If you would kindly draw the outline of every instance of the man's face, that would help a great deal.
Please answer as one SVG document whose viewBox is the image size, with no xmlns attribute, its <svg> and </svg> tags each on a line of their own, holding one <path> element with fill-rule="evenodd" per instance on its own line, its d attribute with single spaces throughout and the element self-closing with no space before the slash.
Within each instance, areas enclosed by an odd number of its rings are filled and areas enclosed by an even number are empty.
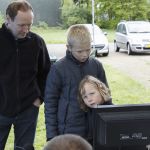
<svg viewBox="0 0 150 150">
<path fill-rule="evenodd" d="M 33 20 L 34 16 L 32 11 L 30 10 L 24 12 L 22 11 L 18 11 L 18 12 L 15 18 L 13 19 L 15 20 L 11 20 L 11 19 L 8 15 L 7 18 L 8 28 L 9 28 L 16 39 L 20 39 L 26 37 L 26 35 L 29 31 L 33 22 Z"/>
<path fill-rule="evenodd" d="M 90 54 L 91 50 L 91 46 L 90 42 L 86 44 L 80 44 L 82 43 L 78 44 L 77 44 L 70 49 L 71 52 L 74 57 L 80 62 L 85 62 L 88 58 Z"/>
</svg>

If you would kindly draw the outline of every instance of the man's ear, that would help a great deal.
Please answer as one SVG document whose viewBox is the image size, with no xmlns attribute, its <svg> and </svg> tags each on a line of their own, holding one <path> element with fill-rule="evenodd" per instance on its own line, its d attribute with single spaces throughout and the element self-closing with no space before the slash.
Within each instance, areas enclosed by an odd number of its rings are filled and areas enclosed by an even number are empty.
<svg viewBox="0 0 150 150">
<path fill-rule="evenodd" d="M 10 16 L 8 15 L 6 15 L 6 23 L 9 24 L 11 20 Z"/>
</svg>

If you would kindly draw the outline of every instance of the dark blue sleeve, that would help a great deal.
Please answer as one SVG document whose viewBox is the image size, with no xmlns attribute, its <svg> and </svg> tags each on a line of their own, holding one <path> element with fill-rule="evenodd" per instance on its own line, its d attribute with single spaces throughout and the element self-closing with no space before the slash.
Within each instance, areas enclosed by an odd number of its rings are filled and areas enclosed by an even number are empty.
<svg viewBox="0 0 150 150">
<path fill-rule="evenodd" d="M 45 43 L 43 39 L 39 38 L 38 41 L 38 43 L 40 51 L 38 61 L 38 69 L 37 80 L 41 93 L 40 98 L 42 102 L 44 98 L 44 92 L 46 81 L 47 75 L 50 69 L 51 65 L 49 56 L 47 48 Z"/>
<path fill-rule="evenodd" d="M 61 78 L 55 66 L 55 64 L 53 64 L 49 73 L 47 77 L 45 92 L 44 102 L 45 104 L 45 117 L 46 131 L 47 139 L 50 139 L 57 135 L 58 135 L 58 123 L 57 119 L 58 105 L 59 100 L 61 91 Z"/>
</svg>

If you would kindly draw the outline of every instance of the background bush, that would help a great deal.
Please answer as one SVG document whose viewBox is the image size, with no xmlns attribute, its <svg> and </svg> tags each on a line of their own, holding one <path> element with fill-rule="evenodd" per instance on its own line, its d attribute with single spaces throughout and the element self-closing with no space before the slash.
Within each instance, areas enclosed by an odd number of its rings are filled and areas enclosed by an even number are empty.
<svg viewBox="0 0 150 150">
<path fill-rule="evenodd" d="M 62 24 L 63 28 L 67 28 L 72 25 L 75 24 L 90 23 L 92 19 L 91 12 L 85 8 L 81 8 L 75 5 L 70 6 L 72 7 L 63 7 L 62 12 Z"/>
<path fill-rule="evenodd" d="M 44 29 L 48 29 L 48 24 L 47 23 L 43 21 L 39 21 L 37 26 L 35 27 L 43 28 Z"/>
<path fill-rule="evenodd" d="M 4 21 L 4 17 L 0 11 L 0 27 Z"/>
</svg>

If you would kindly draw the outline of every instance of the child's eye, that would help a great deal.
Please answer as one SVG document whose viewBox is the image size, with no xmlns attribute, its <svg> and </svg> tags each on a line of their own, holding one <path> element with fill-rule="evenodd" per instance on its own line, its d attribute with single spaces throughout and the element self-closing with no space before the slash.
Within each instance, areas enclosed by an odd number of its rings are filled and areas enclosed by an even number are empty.
<svg viewBox="0 0 150 150">
<path fill-rule="evenodd" d="M 95 92 L 91 92 L 90 95 L 96 94 L 95 93 Z"/>
<path fill-rule="evenodd" d="M 77 51 L 77 53 L 81 54 L 83 52 L 81 51 Z"/>
<path fill-rule="evenodd" d="M 91 50 L 92 49 L 87 49 L 86 52 L 90 52 Z"/>
</svg>

